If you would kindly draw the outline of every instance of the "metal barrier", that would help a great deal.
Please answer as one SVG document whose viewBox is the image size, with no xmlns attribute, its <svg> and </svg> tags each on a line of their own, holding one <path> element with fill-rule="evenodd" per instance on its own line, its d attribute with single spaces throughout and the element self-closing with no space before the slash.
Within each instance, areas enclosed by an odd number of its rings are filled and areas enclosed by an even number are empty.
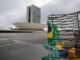
<svg viewBox="0 0 80 60">
<path fill-rule="evenodd" d="M 52 27 L 53 29 L 52 31 L 54 31 L 54 28 L 55 29 L 59 31 L 59 33 L 57 34 L 53 32 L 52 32 L 52 36 L 54 36 L 58 37 L 59 34 L 59 38 L 57 39 L 54 37 L 50 39 L 54 41 L 55 40 L 58 42 L 55 42 L 57 44 L 54 44 L 54 42 L 51 43 L 49 39 L 48 40 L 48 45 L 47 43 L 44 47 L 48 49 L 49 51 L 49 52 L 48 56 L 44 56 L 42 60 L 80 60 L 80 46 L 79 48 L 80 42 L 80 27 L 79 22 L 80 24 L 79 19 L 79 17 L 80 11 L 78 11 L 73 13 L 67 14 L 53 14 L 48 16 L 48 20 L 52 25 L 53 26 L 57 25 L 57 27 Z M 49 26 L 48 27 L 49 29 Z"/>
</svg>

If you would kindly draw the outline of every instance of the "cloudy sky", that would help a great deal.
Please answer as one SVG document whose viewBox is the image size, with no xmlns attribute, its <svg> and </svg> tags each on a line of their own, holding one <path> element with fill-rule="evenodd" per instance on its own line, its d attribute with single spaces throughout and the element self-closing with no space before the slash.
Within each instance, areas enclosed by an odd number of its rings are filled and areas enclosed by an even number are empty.
<svg viewBox="0 0 80 60">
<path fill-rule="evenodd" d="M 58 13 L 68 13 L 80 10 L 80 0 L 0 0 L 0 26 L 9 26 L 13 24 L 11 23 L 20 22 L 26 22 L 26 6 L 33 4 L 41 8 L 41 21 L 42 23 L 46 23 L 47 19 L 47 17 L 49 14 Z"/>
</svg>

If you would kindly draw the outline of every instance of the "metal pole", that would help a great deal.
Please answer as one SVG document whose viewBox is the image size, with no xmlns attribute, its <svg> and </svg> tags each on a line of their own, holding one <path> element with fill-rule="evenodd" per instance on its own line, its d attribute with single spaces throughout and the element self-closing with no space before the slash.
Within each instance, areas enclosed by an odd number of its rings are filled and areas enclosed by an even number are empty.
<svg viewBox="0 0 80 60">
<path fill-rule="evenodd" d="M 51 52 L 50 47 L 50 42 L 49 44 L 49 60 L 51 60 L 51 53 L 50 50 Z"/>
<path fill-rule="evenodd" d="M 78 12 L 76 12 L 76 16 L 78 25 L 78 29 L 80 30 L 79 23 L 79 19 Z"/>
<path fill-rule="evenodd" d="M 78 35 L 75 42 L 76 43 L 75 46 L 76 50 L 77 48 L 77 44 L 79 40 L 79 29 L 80 31 L 79 24 L 79 19 L 78 12 L 76 12 L 76 17 L 78 25 Z"/>
</svg>

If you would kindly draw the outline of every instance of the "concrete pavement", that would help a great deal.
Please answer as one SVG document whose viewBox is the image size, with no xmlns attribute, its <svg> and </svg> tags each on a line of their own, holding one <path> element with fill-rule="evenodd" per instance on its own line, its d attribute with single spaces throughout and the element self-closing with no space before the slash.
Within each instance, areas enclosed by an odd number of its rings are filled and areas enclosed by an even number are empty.
<svg viewBox="0 0 80 60">
<path fill-rule="evenodd" d="M 26 34 L 25 33 L 15 34 L 17 33 L 11 34 L 7 34 L 3 33 L 5 34 L 0 34 L 0 42 L 2 40 L 9 41 L 7 40 L 11 41 L 7 44 L 0 45 L 0 60 L 41 60 L 41 57 L 47 55 L 48 53 L 48 51 L 44 48 L 41 46 L 45 43 L 47 43 L 47 41 L 46 34 L 44 33 L 35 33 L 31 34 L 33 33 L 28 34 L 30 33 Z"/>
</svg>

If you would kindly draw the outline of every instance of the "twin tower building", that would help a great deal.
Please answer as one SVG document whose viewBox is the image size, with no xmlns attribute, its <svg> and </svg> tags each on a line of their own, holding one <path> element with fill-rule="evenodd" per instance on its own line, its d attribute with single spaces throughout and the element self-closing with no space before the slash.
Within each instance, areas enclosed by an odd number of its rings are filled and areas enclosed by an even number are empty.
<svg viewBox="0 0 80 60">
<path fill-rule="evenodd" d="M 27 7 L 27 10 L 26 15 L 27 13 L 26 18 L 27 21 L 23 23 L 19 22 L 21 23 L 14 23 L 14 24 L 18 29 L 23 30 L 43 30 L 43 27 L 44 29 L 46 25 L 45 24 L 41 24 L 41 12 L 40 8 L 37 7 L 33 5 Z"/>
<path fill-rule="evenodd" d="M 40 23 L 41 16 L 41 12 L 40 8 L 37 7 L 33 5 L 27 7 L 27 13 L 26 11 L 27 15 L 26 14 L 27 17 L 27 22 L 30 23 Z"/>
</svg>

